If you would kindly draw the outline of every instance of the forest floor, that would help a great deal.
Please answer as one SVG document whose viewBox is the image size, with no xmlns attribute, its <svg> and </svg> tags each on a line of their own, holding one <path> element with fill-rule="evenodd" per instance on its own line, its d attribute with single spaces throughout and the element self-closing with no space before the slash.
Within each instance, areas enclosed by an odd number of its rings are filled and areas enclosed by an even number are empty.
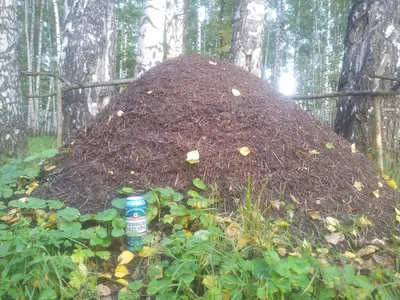
<svg viewBox="0 0 400 300">
<path fill-rule="evenodd" d="M 400 230 L 392 223 L 396 216 L 395 207 L 398 203 L 399 192 L 390 187 L 392 181 L 383 174 L 379 175 L 371 161 L 322 123 L 280 95 L 259 78 L 226 62 L 196 55 L 171 59 L 152 69 L 131 85 L 101 113 L 85 131 L 79 132 L 68 148 L 68 153 L 60 156 L 55 161 L 56 169 L 47 173 L 45 180 L 34 193 L 45 199 L 60 199 L 84 212 L 98 212 L 110 206 L 118 188 L 131 187 L 139 193 L 155 187 L 169 186 L 179 191 L 187 190 L 193 179 L 198 177 L 211 186 L 219 208 L 228 212 L 245 204 L 240 200 L 250 185 L 252 192 L 265 208 L 274 207 L 274 216 L 281 217 L 292 214 L 296 226 L 307 235 L 316 233 L 329 216 L 351 226 L 360 218 L 366 219 L 362 229 L 370 238 L 391 235 L 393 229 Z M 188 153 L 199 155 L 198 160 L 187 162 Z"/>
</svg>

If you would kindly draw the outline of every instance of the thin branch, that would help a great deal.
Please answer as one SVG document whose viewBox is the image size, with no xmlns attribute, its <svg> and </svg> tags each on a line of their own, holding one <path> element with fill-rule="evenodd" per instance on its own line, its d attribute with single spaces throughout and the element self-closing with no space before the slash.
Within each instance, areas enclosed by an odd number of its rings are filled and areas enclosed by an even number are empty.
<svg viewBox="0 0 400 300">
<path fill-rule="evenodd" d="M 20 73 L 26 76 L 43 76 L 56 77 L 55 73 L 47 72 L 33 72 L 21 71 Z"/>
<path fill-rule="evenodd" d="M 109 86 L 125 84 L 129 84 L 135 81 L 135 79 L 133 78 L 129 78 L 127 79 L 120 79 L 108 81 L 100 82 L 93 82 L 78 84 L 71 84 L 62 89 L 62 93 L 72 90 L 77 89 L 88 88 L 104 86 Z"/>
<path fill-rule="evenodd" d="M 337 92 L 327 93 L 308 95 L 299 95 L 289 96 L 288 98 L 292 100 L 313 100 L 329 98 L 337 97 L 352 96 L 386 96 L 399 95 L 400 91 L 390 90 L 386 91 L 380 90 L 372 91 L 374 90 L 361 90 L 359 91 L 347 91 Z"/>
<path fill-rule="evenodd" d="M 385 80 L 387 80 L 391 81 L 400 82 L 400 78 L 389 77 L 378 75 L 372 75 L 369 77 L 374 78 Z"/>
<path fill-rule="evenodd" d="M 49 97 L 56 96 L 56 93 L 51 93 L 53 94 L 36 95 L 26 95 L 27 98 L 45 98 Z"/>
</svg>

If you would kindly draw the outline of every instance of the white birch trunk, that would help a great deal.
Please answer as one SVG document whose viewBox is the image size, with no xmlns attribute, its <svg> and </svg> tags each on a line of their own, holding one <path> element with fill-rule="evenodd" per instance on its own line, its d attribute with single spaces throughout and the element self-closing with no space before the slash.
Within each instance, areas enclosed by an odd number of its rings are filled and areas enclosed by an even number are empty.
<svg viewBox="0 0 400 300">
<path fill-rule="evenodd" d="M 64 20 L 61 63 L 62 67 L 62 73 L 65 78 L 74 83 L 80 83 L 102 81 L 107 81 L 115 78 L 115 55 L 116 37 L 113 0 L 64 0 L 65 19 Z M 112 87 L 98 88 L 86 89 L 71 91 L 64 95 L 63 102 L 63 114 L 64 118 L 63 123 L 64 128 L 63 132 L 65 140 L 68 140 L 75 131 L 85 127 L 88 122 L 92 120 L 94 116 L 108 104 L 111 96 L 116 89 Z"/>
<path fill-rule="evenodd" d="M 183 0 L 167 0 L 166 5 L 166 25 L 165 23 L 166 31 L 167 53 L 168 59 L 181 55 L 183 51 Z"/>
<path fill-rule="evenodd" d="M 63 119 L 62 110 L 62 99 L 61 92 L 60 79 L 56 76 L 55 82 L 55 86 L 57 97 L 57 113 L 56 117 L 57 127 L 57 146 L 60 147 L 62 146 Z M 52 0 L 53 2 L 54 16 L 55 20 L 56 34 L 56 73 L 59 77 L 60 73 L 61 48 L 61 40 L 58 9 L 57 0 Z"/>
<path fill-rule="evenodd" d="M 25 152 L 27 147 L 26 138 L 26 123 L 24 117 L 22 101 L 22 94 L 19 73 L 18 53 L 17 49 L 18 37 L 17 10 L 17 0 L 2 0 L 0 3 L 0 92 L 0 164 L 8 155 L 19 155 Z"/>
<path fill-rule="evenodd" d="M 43 22 L 43 18 L 44 0 L 40 0 L 39 24 L 38 29 L 39 30 L 38 35 L 38 47 L 37 54 L 36 71 L 39 72 L 41 71 L 42 46 L 43 28 L 42 24 Z M 38 98 L 33 100 L 37 101 L 35 102 L 35 106 L 36 116 L 37 122 L 36 126 L 38 129 L 38 133 L 41 134 L 43 130 L 44 121 L 42 107 L 42 98 Z M 35 95 L 39 95 L 40 94 L 40 90 L 41 76 L 37 76 L 36 78 L 35 91 L 34 90 Z"/>
<path fill-rule="evenodd" d="M 140 29 L 137 54 L 136 59 L 135 78 L 139 77 L 145 72 L 154 66 L 162 62 L 164 53 L 163 49 L 164 31 L 165 18 L 166 0 L 146 0 L 144 3 L 140 25 Z"/>
<path fill-rule="evenodd" d="M 264 14 L 265 8 L 263 0 L 236 0 L 236 7 L 234 15 L 234 20 L 232 33 L 231 52 L 230 50 L 229 60 L 233 62 L 235 65 L 239 66 L 260 77 L 261 77 L 262 45 L 264 29 Z"/>
<path fill-rule="evenodd" d="M 32 56 L 30 52 L 31 48 L 30 32 L 29 27 L 30 21 L 29 23 L 30 2 L 29 0 L 25 0 L 24 6 L 25 28 L 25 40 L 26 46 L 27 66 L 28 72 L 33 72 L 33 67 Z M 28 130 L 33 133 L 35 130 L 36 117 L 34 103 L 34 99 L 28 99 Z M 29 76 L 27 79 L 28 83 L 28 92 L 31 96 L 33 93 L 33 77 Z"/>
<path fill-rule="evenodd" d="M 197 18 L 198 16 L 197 23 L 197 52 L 200 53 L 201 53 L 202 39 L 202 23 L 200 13 L 201 1 L 199 0 L 197 0 Z"/>
</svg>

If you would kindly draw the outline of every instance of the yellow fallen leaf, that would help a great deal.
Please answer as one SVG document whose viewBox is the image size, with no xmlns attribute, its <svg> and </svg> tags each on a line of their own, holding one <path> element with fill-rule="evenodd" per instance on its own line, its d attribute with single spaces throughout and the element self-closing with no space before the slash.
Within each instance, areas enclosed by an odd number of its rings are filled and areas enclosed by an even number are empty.
<svg viewBox="0 0 400 300">
<path fill-rule="evenodd" d="M 131 175 L 134 175 L 135 173 L 132 169 L 130 172 Z"/>
<path fill-rule="evenodd" d="M 242 147 L 239 149 L 237 150 L 239 151 L 241 155 L 246 156 L 249 154 L 250 154 L 251 150 L 247 147 Z"/>
<path fill-rule="evenodd" d="M 383 187 L 383 183 L 379 181 L 378 183 L 378 187 L 381 188 Z"/>
<path fill-rule="evenodd" d="M 327 217 L 326 220 L 327 226 L 326 226 L 329 231 L 333 232 L 337 230 L 337 228 L 340 224 L 338 220 L 332 217 Z"/>
<path fill-rule="evenodd" d="M 25 193 L 29 196 L 38 186 L 39 185 L 39 181 L 35 181 L 28 185 L 28 187 Z"/>
<path fill-rule="evenodd" d="M 355 181 L 353 185 L 356 189 L 357 191 L 361 192 L 363 187 L 365 186 L 358 180 L 355 180 Z"/>
<path fill-rule="evenodd" d="M 217 62 L 211 61 L 210 59 L 209 64 L 212 65 L 217 65 Z"/>
<path fill-rule="evenodd" d="M 195 151 L 191 151 L 187 153 L 187 156 L 186 161 L 190 163 L 191 164 L 199 163 L 200 159 L 199 161 L 199 151 L 197 150 L 193 150 Z"/>
<path fill-rule="evenodd" d="M 351 145 L 351 151 L 352 153 L 356 153 L 357 152 L 356 148 L 356 144 L 354 143 L 352 144 Z"/>
<path fill-rule="evenodd" d="M 379 198 L 380 197 L 379 192 L 379 190 L 376 190 L 372 192 L 375 197 L 375 198 Z"/>
<path fill-rule="evenodd" d="M 354 230 L 350 231 L 350 235 L 351 234 L 356 237 L 357 237 L 357 230 L 353 229 Z"/>
<path fill-rule="evenodd" d="M 112 274 L 110 273 L 104 273 L 98 272 L 97 275 L 98 278 L 103 278 L 110 279 L 112 278 Z"/>
<path fill-rule="evenodd" d="M 317 220 L 321 220 L 320 212 L 318 211 L 312 211 L 308 212 L 308 214 L 312 219 Z"/>
<path fill-rule="evenodd" d="M 368 245 L 368 246 L 364 248 L 359 250 L 357 253 L 360 257 L 362 257 L 375 253 L 378 249 L 379 251 L 379 248 L 375 246 L 371 245 Z"/>
<path fill-rule="evenodd" d="M 75 145 L 73 144 L 77 141 L 75 140 L 73 140 L 74 141 L 70 142 L 71 145 Z"/>
<path fill-rule="evenodd" d="M 240 249 L 246 246 L 248 241 L 246 238 L 240 238 L 239 240 L 238 238 L 237 244 Z"/>
<path fill-rule="evenodd" d="M 220 224 L 223 223 L 230 223 L 228 224 L 232 223 L 232 219 L 229 217 L 224 217 L 216 216 L 216 219 L 215 217 L 216 222 Z"/>
<path fill-rule="evenodd" d="M 112 175 L 114 175 L 114 172 L 111 170 L 109 170 L 108 173 Z"/>
<path fill-rule="evenodd" d="M 150 95 L 154 92 L 151 90 L 150 90 L 146 93 Z"/>
<path fill-rule="evenodd" d="M 240 238 L 241 238 L 242 235 L 238 225 L 236 223 L 232 223 L 227 227 L 226 231 L 226 235 L 230 238 L 236 240 Z"/>
<path fill-rule="evenodd" d="M 115 281 L 125 286 L 128 286 L 129 282 L 127 280 L 121 278 L 119 279 L 118 279 Z"/>
<path fill-rule="evenodd" d="M 336 233 L 334 232 L 324 237 L 326 241 L 334 245 L 336 245 L 340 242 L 345 240 L 345 236 L 341 233 Z"/>
<path fill-rule="evenodd" d="M 281 256 L 285 256 L 287 254 L 287 250 L 285 248 L 281 247 L 280 246 L 277 250 L 278 254 Z"/>
<path fill-rule="evenodd" d="M 321 153 L 314 149 L 312 150 L 311 151 L 310 149 L 309 154 L 316 155 L 320 154 Z"/>
<path fill-rule="evenodd" d="M 111 295 L 111 291 L 109 287 L 105 285 L 101 284 L 100 284 L 96 286 L 96 291 L 98 296 L 101 297 L 106 297 Z"/>
<path fill-rule="evenodd" d="M 208 275 L 204 277 L 202 281 L 203 285 L 208 289 L 211 289 L 217 286 L 218 286 L 218 276 L 212 275 Z"/>
<path fill-rule="evenodd" d="M 241 95 L 240 91 L 236 89 L 232 89 L 232 94 L 236 97 Z"/>
<path fill-rule="evenodd" d="M 125 113 L 121 110 L 120 109 L 117 113 L 117 116 L 120 117 Z"/>
<path fill-rule="evenodd" d="M 390 179 L 391 180 L 387 180 L 386 183 L 388 186 L 394 189 L 397 189 L 397 184 L 394 180 Z"/>
<path fill-rule="evenodd" d="M 280 221 L 276 223 L 277 226 L 282 227 L 289 227 L 289 224 L 286 222 L 284 221 Z"/>
<path fill-rule="evenodd" d="M 395 207 L 396 208 L 394 208 L 397 215 L 400 215 L 400 210 Z"/>
<path fill-rule="evenodd" d="M 79 263 L 78 268 L 78 270 L 81 276 L 82 275 L 85 279 L 88 275 L 88 270 L 86 266 L 87 265 L 82 264 L 84 263 Z"/>
<path fill-rule="evenodd" d="M 364 217 L 363 217 L 359 219 L 359 222 L 360 226 L 364 228 L 369 226 L 373 226 L 373 223 L 371 221 Z"/>
<path fill-rule="evenodd" d="M 146 246 L 144 246 L 141 250 L 138 255 L 141 257 L 147 257 L 151 256 L 155 253 L 156 253 L 157 250 L 155 248 L 151 248 Z"/>
<path fill-rule="evenodd" d="M 356 254 L 348 251 L 347 251 L 342 255 L 347 258 L 352 259 L 356 258 L 357 256 Z"/>
<path fill-rule="evenodd" d="M 117 260 L 119 265 L 124 265 L 129 263 L 134 258 L 134 254 L 132 252 L 128 251 L 124 251 L 118 256 Z"/>
<path fill-rule="evenodd" d="M 400 215 L 396 215 L 396 221 L 400 222 Z"/>
<path fill-rule="evenodd" d="M 46 165 L 44 168 L 44 170 L 48 172 L 53 170 L 56 169 L 56 165 Z"/>
<path fill-rule="evenodd" d="M 385 181 L 386 181 L 390 180 L 390 176 L 386 174 L 382 173 L 382 176 Z"/>
<path fill-rule="evenodd" d="M 129 274 L 129 272 L 125 265 L 118 265 L 115 270 L 114 274 L 116 277 L 121 278 Z"/>
<path fill-rule="evenodd" d="M 223 289 L 222 292 L 222 300 L 229 300 L 233 297 L 232 296 L 229 290 L 225 289 Z"/>
</svg>

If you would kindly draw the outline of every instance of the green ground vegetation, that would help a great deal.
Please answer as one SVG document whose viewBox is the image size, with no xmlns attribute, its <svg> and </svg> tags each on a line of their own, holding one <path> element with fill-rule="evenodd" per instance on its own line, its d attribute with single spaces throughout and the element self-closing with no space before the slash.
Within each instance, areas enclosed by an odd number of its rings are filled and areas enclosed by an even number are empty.
<svg viewBox="0 0 400 300">
<path fill-rule="evenodd" d="M 125 224 L 123 208 L 126 196 L 135 192 L 128 186 L 119 190 L 119 197 L 112 201 L 112 207 L 96 214 L 82 214 L 77 208 L 67 207 L 61 201 L 35 198 L 30 196 L 42 174 L 53 167 L 50 158 L 59 152 L 55 149 L 48 149 L 21 160 L 11 160 L 0 168 L 0 299 L 98 299 L 102 296 L 117 295 L 118 299 L 139 299 L 149 297 L 159 299 L 400 299 L 400 278 L 399 267 L 400 249 L 396 237 L 389 241 L 375 241 L 374 245 L 364 245 L 359 247 L 338 245 L 338 240 L 347 239 L 357 231 L 361 231 L 371 225 L 366 218 L 357 218 L 352 228 L 344 228 L 334 217 L 326 220 L 327 228 L 320 228 L 324 235 L 320 240 L 300 239 L 292 225 L 294 220 L 293 209 L 278 199 L 268 199 L 268 206 L 260 204 L 266 200 L 254 195 L 250 179 L 246 192 L 241 199 L 236 199 L 239 209 L 231 214 L 223 213 L 215 208 L 219 200 L 217 188 L 206 186 L 201 179 L 195 178 L 191 189 L 183 194 L 169 187 L 154 188 L 144 195 L 148 203 L 147 216 L 149 230 L 144 239 L 144 247 L 133 253 L 124 249 Z M 271 212 L 277 209 L 284 210 L 285 217 L 273 218 Z"/>
</svg>

